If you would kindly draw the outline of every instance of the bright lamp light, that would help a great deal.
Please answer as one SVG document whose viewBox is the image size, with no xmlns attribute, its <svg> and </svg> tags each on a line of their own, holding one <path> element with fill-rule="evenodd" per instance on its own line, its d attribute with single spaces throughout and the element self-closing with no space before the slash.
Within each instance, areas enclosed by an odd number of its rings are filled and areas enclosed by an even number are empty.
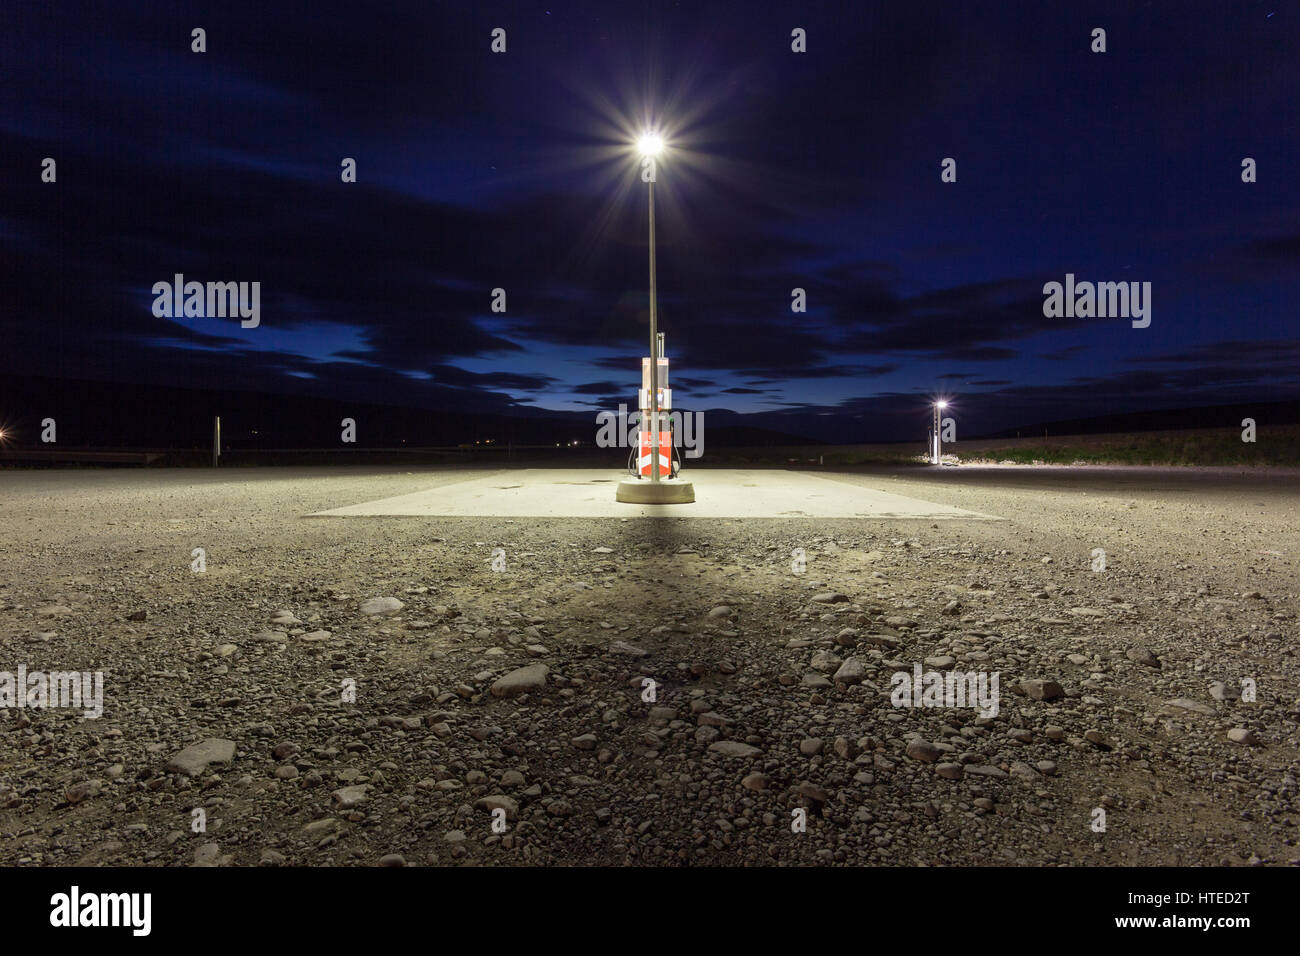
<svg viewBox="0 0 1300 956">
<path fill-rule="evenodd" d="M 645 132 L 639 138 L 636 145 L 639 153 L 644 156 L 654 157 L 659 155 L 662 151 L 664 147 L 664 142 L 662 136 L 654 132 Z"/>
</svg>

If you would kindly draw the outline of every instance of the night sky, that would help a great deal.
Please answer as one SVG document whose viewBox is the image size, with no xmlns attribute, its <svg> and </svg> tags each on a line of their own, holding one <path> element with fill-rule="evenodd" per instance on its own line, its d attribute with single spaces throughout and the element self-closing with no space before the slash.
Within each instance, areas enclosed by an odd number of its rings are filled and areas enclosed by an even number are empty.
<svg viewBox="0 0 1300 956">
<path fill-rule="evenodd" d="M 659 329 L 666 333 L 678 406 L 766 413 L 772 426 L 842 441 L 923 436 L 928 402 L 943 395 L 966 433 L 1107 413 L 1300 398 L 1300 8 L 1289 2 L 1137 2 L 563 3 L 72 3 L 8 1 L 0 27 L 0 198 L 1 372 L 314 395 L 478 413 L 522 407 L 591 412 L 634 403 L 647 334 L 646 191 L 628 141 L 649 124 L 664 130 L 671 149 L 658 166 Z M 261 326 L 244 330 L 236 318 L 155 318 L 151 286 L 178 273 L 197 281 L 260 281 Z M 1088 281 L 1151 282 L 1151 326 L 1138 330 L 1125 318 L 1045 318 L 1043 284 L 1069 274 Z M 790 312 L 793 288 L 807 290 L 807 313 Z M 943 158 L 957 160 L 957 182 L 940 182 Z M 42 158 L 57 160 L 57 182 L 41 182 Z M 343 158 L 356 159 L 357 183 L 340 181 Z M 806 29 L 807 53 L 791 52 L 792 29 Z M 194 27 L 205 29 L 207 53 L 190 52 Z M 490 51 L 493 28 L 506 29 L 506 53 Z M 1242 158 L 1255 159 L 1258 182 L 1242 182 Z M 1093 28 L 1106 29 L 1106 53 L 1091 52 Z M 490 311 L 496 287 L 506 289 L 507 312 Z"/>
</svg>

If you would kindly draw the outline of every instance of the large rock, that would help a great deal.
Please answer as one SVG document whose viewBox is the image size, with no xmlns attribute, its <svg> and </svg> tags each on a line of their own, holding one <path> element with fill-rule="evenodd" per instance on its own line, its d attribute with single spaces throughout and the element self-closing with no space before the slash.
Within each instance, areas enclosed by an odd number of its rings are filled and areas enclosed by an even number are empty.
<svg viewBox="0 0 1300 956">
<path fill-rule="evenodd" d="M 836 671 L 833 678 L 836 682 L 850 685 L 859 684 L 865 679 L 867 672 L 864 663 L 856 657 L 849 657 Z"/>
<path fill-rule="evenodd" d="M 232 740 L 218 738 L 210 738 L 187 748 L 172 756 L 168 762 L 167 769 L 172 772 L 185 773 L 191 776 L 198 776 L 212 763 L 230 763 L 233 759 L 236 746 Z"/>
<path fill-rule="evenodd" d="M 365 601 L 360 607 L 360 612 L 364 615 L 370 616 L 392 614 L 401 610 L 404 605 L 400 600 L 390 597 L 377 597 Z"/>
<path fill-rule="evenodd" d="M 635 645 L 622 641 L 614 641 L 609 647 L 609 653 L 617 655 L 638 658 L 649 656 L 649 651 Z"/>
<path fill-rule="evenodd" d="M 513 698 L 546 687 L 546 677 L 549 671 L 547 665 L 539 663 L 519 668 L 504 675 L 491 685 L 490 692 L 494 697 Z"/>
<path fill-rule="evenodd" d="M 726 757 L 751 758 L 758 757 L 761 753 L 759 748 L 737 741 L 727 740 L 713 742 L 709 747 L 709 751 Z"/>
<path fill-rule="evenodd" d="M 331 795 L 339 809 L 351 809 L 366 801 L 370 785 L 366 784 L 359 784 L 345 787 L 334 791 Z"/>
<path fill-rule="evenodd" d="M 1165 706 L 1165 710 L 1180 710 L 1193 712 L 1206 716 L 1215 716 L 1216 712 L 1214 708 L 1204 703 L 1186 698 L 1177 698 L 1166 701 Z"/>
</svg>

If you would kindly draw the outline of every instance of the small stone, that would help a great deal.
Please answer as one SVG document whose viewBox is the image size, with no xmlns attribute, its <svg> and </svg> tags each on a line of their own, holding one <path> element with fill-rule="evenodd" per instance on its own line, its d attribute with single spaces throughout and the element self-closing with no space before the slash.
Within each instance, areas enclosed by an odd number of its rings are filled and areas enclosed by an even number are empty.
<svg viewBox="0 0 1300 956">
<path fill-rule="evenodd" d="M 1130 648 L 1125 652 L 1128 659 L 1139 664 L 1157 669 L 1161 669 L 1161 663 L 1155 654 L 1149 649 L 1145 647 L 1135 646 Z"/>
<path fill-rule="evenodd" d="M 72 804 L 77 804 L 88 798 L 98 795 L 102 786 L 100 780 L 91 780 L 74 784 L 65 791 L 65 799 Z"/>
<path fill-rule="evenodd" d="M 1038 772 L 1030 765 L 1021 761 L 1015 761 L 1011 763 L 1009 771 L 1010 775 L 1017 778 L 1029 782 L 1036 782 L 1039 778 Z"/>
<path fill-rule="evenodd" d="M 1052 680 L 1033 679 L 1020 682 L 1020 689 L 1033 700 L 1048 701 L 1064 697 L 1064 691 L 1060 684 Z"/>
<path fill-rule="evenodd" d="M 193 860 L 196 867 L 212 867 L 225 865 L 230 862 L 231 856 L 222 854 L 218 843 L 206 843 L 197 848 L 194 854 Z"/>
<path fill-rule="evenodd" d="M 1235 743 L 1246 746 L 1258 746 L 1259 741 L 1254 732 L 1247 728 L 1236 727 L 1231 729 L 1226 733 L 1229 740 Z"/>
<path fill-rule="evenodd" d="M 1209 686 L 1209 694 L 1214 700 L 1222 702 L 1232 702 L 1237 699 L 1235 692 L 1224 683 L 1215 681 Z"/>
<path fill-rule="evenodd" d="M 1085 732 L 1085 739 L 1099 748 L 1108 751 L 1114 749 L 1114 743 L 1099 730 L 1095 729 L 1090 729 Z"/>
<path fill-rule="evenodd" d="M 909 757 L 922 762 L 931 763 L 936 761 L 940 752 L 935 745 L 921 738 L 915 738 L 907 744 L 906 752 Z"/>
<path fill-rule="evenodd" d="M 826 650 L 820 650 L 813 655 L 810 665 L 814 670 L 826 672 L 835 671 L 843 661 L 836 653 Z"/>
<path fill-rule="evenodd" d="M 512 798 L 503 794 L 495 794 L 480 798 L 474 805 L 476 809 L 492 812 L 498 810 L 504 810 L 506 819 L 513 820 L 517 817 L 518 803 Z"/>
</svg>

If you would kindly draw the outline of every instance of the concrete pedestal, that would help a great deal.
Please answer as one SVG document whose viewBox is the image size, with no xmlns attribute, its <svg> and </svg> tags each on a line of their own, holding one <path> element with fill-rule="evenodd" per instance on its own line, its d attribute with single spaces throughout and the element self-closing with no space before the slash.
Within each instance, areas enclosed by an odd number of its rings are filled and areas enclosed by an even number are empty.
<svg viewBox="0 0 1300 956">
<path fill-rule="evenodd" d="M 616 501 L 631 504 L 686 504 L 695 502 L 694 488 L 691 482 L 679 479 L 663 480 L 656 482 L 646 479 L 627 478 L 618 483 L 616 495 Z"/>
</svg>

